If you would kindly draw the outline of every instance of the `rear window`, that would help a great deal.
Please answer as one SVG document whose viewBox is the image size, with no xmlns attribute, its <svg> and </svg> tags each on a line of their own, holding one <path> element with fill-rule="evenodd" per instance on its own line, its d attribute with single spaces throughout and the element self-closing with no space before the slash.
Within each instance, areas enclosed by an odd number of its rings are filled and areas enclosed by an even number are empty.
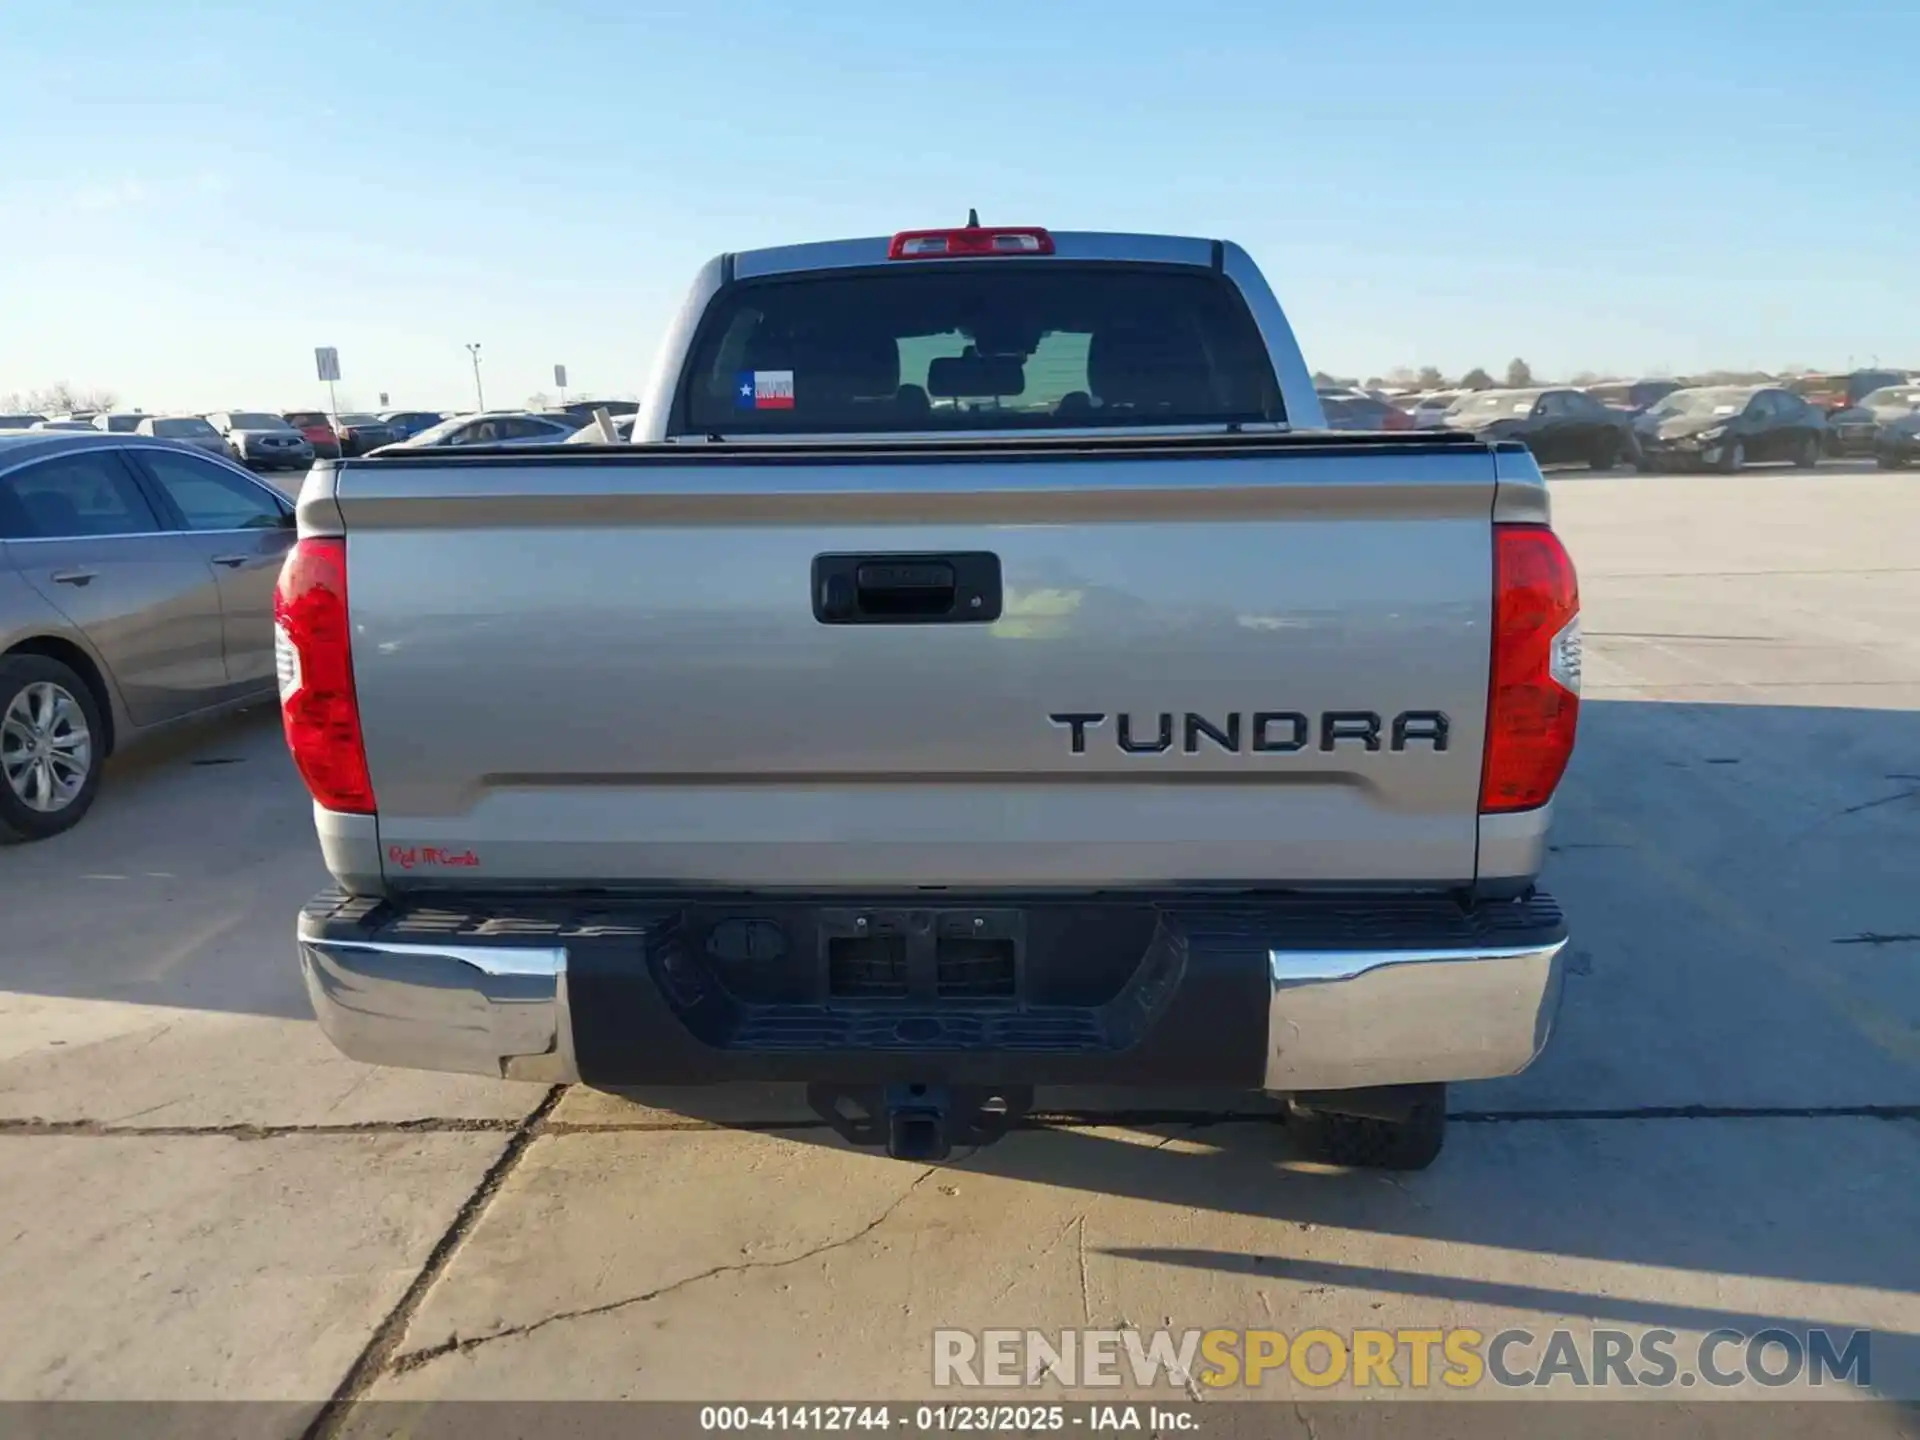
<svg viewBox="0 0 1920 1440">
<path fill-rule="evenodd" d="M 719 434 L 909 432 L 1210 424 L 1283 420 L 1284 414 L 1266 352 L 1244 302 L 1229 283 L 1209 272 L 1181 268 L 989 262 L 752 282 L 720 296 L 701 325 L 684 398 L 686 429 Z"/>
<path fill-rule="evenodd" d="M 285 417 L 286 423 L 297 428 L 310 428 L 328 424 L 328 418 L 323 412 L 290 412 Z"/>
<path fill-rule="evenodd" d="M 172 418 L 155 421 L 153 432 L 156 436 L 174 438 L 212 435 L 217 433 L 208 421 L 197 418 Z"/>
</svg>

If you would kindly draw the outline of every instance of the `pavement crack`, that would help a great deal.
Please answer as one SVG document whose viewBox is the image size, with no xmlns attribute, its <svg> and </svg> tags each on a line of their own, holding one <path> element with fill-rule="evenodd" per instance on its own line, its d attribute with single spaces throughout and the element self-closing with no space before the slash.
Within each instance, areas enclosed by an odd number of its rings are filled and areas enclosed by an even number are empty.
<svg viewBox="0 0 1920 1440">
<path fill-rule="evenodd" d="M 855 1244 L 885 1224 L 927 1179 L 939 1172 L 940 1166 L 928 1166 L 875 1217 L 848 1234 L 822 1242 L 792 1256 L 774 1260 L 749 1260 L 717 1265 L 644 1292 L 595 1305 L 555 1312 L 527 1322 L 468 1337 L 453 1336 L 432 1345 L 386 1357 L 386 1369 L 395 1376 L 410 1373 L 446 1356 L 465 1353 L 492 1342 L 526 1336 L 554 1324 L 600 1316 L 652 1302 L 683 1289 L 726 1274 L 786 1268 Z M 302 1440 L 319 1440 L 311 1434 Z"/>
<path fill-rule="evenodd" d="M 419 1117 L 401 1120 L 268 1125 L 258 1123 L 139 1125 L 83 1118 L 58 1120 L 27 1116 L 0 1118 L 0 1139 L 73 1137 L 123 1139 L 222 1138 L 250 1142 L 305 1137 L 357 1137 L 418 1134 L 518 1134 L 528 1122 L 507 1118 Z M 1846 1118 L 1920 1119 L 1920 1104 L 1821 1107 L 1659 1106 L 1450 1112 L 1449 1119 L 1463 1123 L 1497 1123 L 1572 1120 L 1805 1119 Z M 1012 1128 L 1027 1131 L 1099 1129 L 1181 1125 L 1188 1134 L 1224 1124 L 1284 1124 L 1284 1117 L 1266 1110 L 1145 1110 L 1034 1115 Z M 771 1133 L 824 1129 L 824 1122 L 681 1120 L 635 1123 L 538 1121 L 532 1125 L 528 1138 L 701 1131 Z M 1920 941 L 1920 935 L 1894 934 L 1837 940 L 1836 944 L 1875 944 Z M 1148 1150 L 1164 1149 L 1182 1134 L 1160 1137 Z"/>
<path fill-rule="evenodd" d="M 520 1120 L 506 1144 L 458 1211 L 397 1303 L 379 1325 L 332 1394 L 303 1432 L 300 1440 L 331 1440 L 341 1431 L 356 1404 L 389 1367 L 428 1291 L 443 1273 L 537 1135 L 541 1124 L 559 1103 L 567 1087 L 558 1085 L 550 1086 L 539 1103 Z"/>
<path fill-rule="evenodd" d="M 1084 1211 L 1075 1217 L 1076 1244 L 1078 1265 L 1079 1289 L 1084 1324 L 1091 1326 L 1090 1289 L 1088 1263 L 1085 1242 L 1085 1227 L 1086 1215 Z"/>
<path fill-rule="evenodd" d="M 331 1103 L 323 1113 L 329 1115 L 336 1113 L 348 1100 L 372 1080 L 377 1071 L 370 1067 Z"/>
<path fill-rule="evenodd" d="M 1718 1106 L 1704 1105 L 1631 1107 L 1615 1109 L 1546 1109 L 1449 1112 L 1448 1119 L 1456 1123 L 1483 1124 L 1572 1121 L 1836 1119 L 1920 1120 L 1920 1104 L 1866 1104 L 1831 1106 Z"/>
<path fill-rule="evenodd" d="M 1920 797 L 1920 788 L 1911 788 L 1883 797 L 1846 807 L 1839 812 L 1840 815 L 1852 815 L 1907 799 Z"/>
<path fill-rule="evenodd" d="M 263 1141 L 294 1137 L 416 1134 L 517 1133 L 526 1122 L 503 1118 L 476 1118 L 428 1117 L 391 1121 L 264 1125 L 244 1122 L 214 1125 L 138 1125 L 89 1119 L 52 1120 L 32 1116 L 0 1118 L 0 1138 L 66 1136 L 138 1139 L 171 1138 L 227 1138 L 242 1141 Z"/>
<path fill-rule="evenodd" d="M 1041 1262 L 1054 1253 L 1073 1230 L 1081 1216 L 1077 1214 L 1070 1218 L 1034 1257 L 1032 1265 L 1027 1267 L 1013 1267 L 1011 1278 L 990 1298 L 989 1305 L 996 1305 L 1026 1281 Z"/>
</svg>

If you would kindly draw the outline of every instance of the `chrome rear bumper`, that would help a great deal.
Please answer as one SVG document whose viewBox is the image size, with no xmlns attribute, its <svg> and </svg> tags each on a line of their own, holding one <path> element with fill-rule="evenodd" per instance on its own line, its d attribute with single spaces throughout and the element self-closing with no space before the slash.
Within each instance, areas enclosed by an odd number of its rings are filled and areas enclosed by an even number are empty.
<svg viewBox="0 0 1920 1440">
<path fill-rule="evenodd" d="M 1265 1090 L 1282 1092 L 1481 1079 L 1517 1074 L 1542 1053 L 1556 1017 L 1561 994 L 1563 938 L 1539 945 L 1453 949 L 1340 952 L 1270 951 L 1270 997 Z"/>
<path fill-rule="evenodd" d="M 567 950 L 562 947 L 487 947 L 301 938 L 303 977 L 321 1029 L 344 1055 L 375 1064 L 550 1082 L 578 1080 L 573 1060 L 566 982 Z"/>
<path fill-rule="evenodd" d="M 1561 996 L 1564 925 L 1548 900 L 1551 922 L 1516 936 L 1492 925 L 1470 943 L 1382 948 L 1314 948 L 1261 944 L 1258 917 L 1215 929 L 1199 926 L 1140 1025 L 1138 1042 L 1104 1048 L 922 1048 L 892 1042 L 861 1050 L 732 1048 L 698 1042 L 648 976 L 641 928 L 620 941 L 629 990 L 595 990 L 590 1015 L 603 1037 L 611 1023 L 635 1058 L 631 1066 L 655 1083 L 711 1083 L 733 1079 L 843 1080 L 881 1078 L 1115 1085 L 1216 1084 L 1287 1093 L 1491 1078 L 1521 1072 L 1542 1052 Z M 581 1080 L 569 986 L 569 944 L 606 944 L 591 934 L 529 936 L 509 925 L 403 940 L 341 932 L 313 908 L 302 916 L 299 944 L 305 980 L 321 1028 L 345 1055 L 372 1063 L 550 1082 Z M 1265 994 L 1264 1054 L 1251 1013 Z"/>
</svg>

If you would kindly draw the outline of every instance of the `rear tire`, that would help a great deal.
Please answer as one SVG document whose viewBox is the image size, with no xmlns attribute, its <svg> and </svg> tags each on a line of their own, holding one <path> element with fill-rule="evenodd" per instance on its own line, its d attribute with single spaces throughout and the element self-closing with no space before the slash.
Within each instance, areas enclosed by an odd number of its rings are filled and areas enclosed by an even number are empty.
<svg viewBox="0 0 1920 1440">
<path fill-rule="evenodd" d="M 1876 451 L 1875 458 L 1877 467 L 1884 470 L 1898 470 L 1906 468 L 1907 460 L 1885 451 Z"/>
<path fill-rule="evenodd" d="M 1823 452 L 1820 436 L 1811 434 L 1801 442 L 1796 451 L 1793 462 L 1796 468 L 1807 469 L 1815 468 L 1819 463 Z"/>
<path fill-rule="evenodd" d="M 93 691 L 70 667 L 41 655 L 25 654 L 0 657 L 0 844 L 45 839 L 71 828 L 83 818 L 96 796 L 105 755 L 106 732 Z"/>
<path fill-rule="evenodd" d="M 1735 441 L 1723 450 L 1718 468 L 1722 474 L 1737 474 L 1745 467 L 1746 455 L 1743 442 Z"/>
<path fill-rule="evenodd" d="M 1589 458 L 1589 468 L 1595 471 L 1606 471 L 1614 469 L 1620 460 L 1620 441 L 1616 438 L 1601 440 Z"/>
<path fill-rule="evenodd" d="M 1443 1148 L 1446 1126 L 1446 1087 L 1434 1086 L 1416 1102 L 1405 1120 L 1391 1120 L 1305 1109 L 1289 1102 L 1286 1125 L 1303 1157 L 1317 1162 L 1348 1167 L 1406 1171 L 1424 1170 L 1435 1161 Z"/>
</svg>

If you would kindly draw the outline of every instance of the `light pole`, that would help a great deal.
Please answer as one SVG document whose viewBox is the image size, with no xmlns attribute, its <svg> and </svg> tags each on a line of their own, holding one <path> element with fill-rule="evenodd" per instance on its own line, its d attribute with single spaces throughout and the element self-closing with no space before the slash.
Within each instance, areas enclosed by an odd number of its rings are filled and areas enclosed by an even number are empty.
<svg viewBox="0 0 1920 1440">
<path fill-rule="evenodd" d="M 477 407 L 479 411 L 484 412 L 485 408 L 480 369 L 480 352 L 481 346 L 479 342 L 473 342 L 466 345 L 471 357 L 476 393 Z"/>
</svg>

